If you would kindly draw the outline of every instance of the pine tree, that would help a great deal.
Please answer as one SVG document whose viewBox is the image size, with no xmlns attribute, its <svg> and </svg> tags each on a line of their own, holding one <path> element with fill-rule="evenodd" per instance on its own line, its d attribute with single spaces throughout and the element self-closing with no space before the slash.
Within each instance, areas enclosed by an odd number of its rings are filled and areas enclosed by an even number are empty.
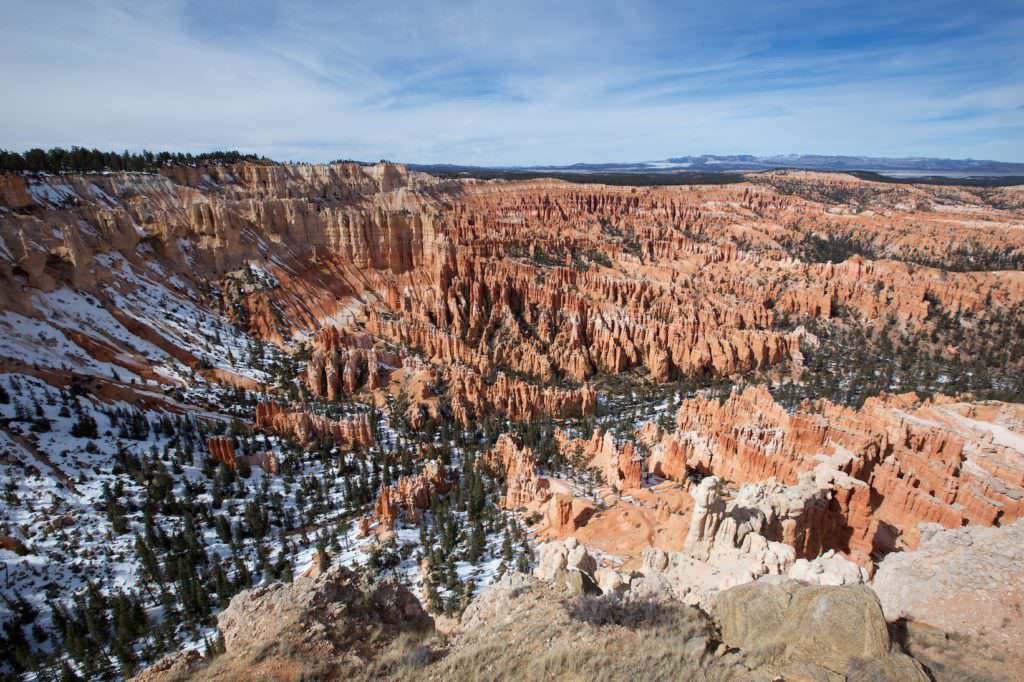
<svg viewBox="0 0 1024 682">
<path fill-rule="evenodd" d="M 481 522 L 478 518 L 473 524 L 467 554 L 467 558 L 471 563 L 475 563 L 479 561 L 483 554 L 486 546 L 486 536 Z"/>
<path fill-rule="evenodd" d="M 232 540 L 230 525 L 226 517 L 222 514 L 215 515 L 215 528 L 218 536 L 223 543 L 230 544 Z"/>
<path fill-rule="evenodd" d="M 443 603 L 435 585 L 432 580 L 428 580 L 426 585 L 427 599 L 427 609 L 433 613 L 440 613 L 443 609 Z"/>
<path fill-rule="evenodd" d="M 217 655 L 224 654 L 226 651 L 226 646 L 224 638 L 222 632 L 219 631 L 215 640 L 213 649 Z"/>
<path fill-rule="evenodd" d="M 60 682 L 82 682 L 82 678 L 76 673 L 67 660 L 61 661 L 60 674 Z"/>
<path fill-rule="evenodd" d="M 472 600 L 475 593 L 475 581 L 471 578 L 467 578 L 463 584 L 462 599 L 460 606 L 460 612 L 464 610 Z"/>
<path fill-rule="evenodd" d="M 522 550 L 517 560 L 516 569 L 522 573 L 530 573 L 530 566 L 532 562 L 532 553 L 525 539 L 524 538 L 522 545 Z"/>
<path fill-rule="evenodd" d="M 214 646 L 208 636 L 204 635 L 203 639 L 204 643 L 203 650 L 204 651 L 203 656 L 208 660 L 214 658 L 216 654 L 215 653 L 213 647 Z"/>
<path fill-rule="evenodd" d="M 135 536 L 135 549 L 144 570 L 150 580 L 162 584 L 163 578 L 156 555 L 143 539 L 137 533 Z M 150 528 L 147 524 L 147 534 Z"/>
<path fill-rule="evenodd" d="M 514 557 L 512 542 L 508 526 L 506 526 L 503 533 L 503 538 L 501 550 L 501 555 L 504 562 L 511 562 Z"/>
<path fill-rule="evenodd" d="M 319 567 L 321 571 L 325 571 L 331 564 L 331 558 L 327 551 L 326 543 L 322 536 L 316 541 L 317 560 L 319 561 Z"/>
</svg>

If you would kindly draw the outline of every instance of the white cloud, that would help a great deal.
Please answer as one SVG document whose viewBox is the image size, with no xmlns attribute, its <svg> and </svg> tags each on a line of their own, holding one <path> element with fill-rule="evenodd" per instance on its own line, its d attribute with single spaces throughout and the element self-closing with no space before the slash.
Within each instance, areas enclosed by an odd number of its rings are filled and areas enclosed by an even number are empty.
<svg viewBox="0 0 1024 682">
<path fill-rule="evenodd" d="M 886 45 L 862 50 L 785 51 L 767 48 L 781 37 L 761 30 L 738 31 L 734 40 L 713 15 L 682 13 L 669 29 L 658 25 L 663 13 L 629 3 L 533 7 L 505 2 L 495 15 L 493 3 L 420 4 L 399 8 L 363 3 L 338 11 L 305 3 L 277 11 L 265 22 L 219 25 L 197 17 L 178 1 L 138 6 L 68 1 L 0 9 L 0 87 L 6 102 L 0 113 L 0 146 L 10 148 L 80 144 L 105 148 L 200 150 L 232 147 L 284 159 L 323 160 L 340 157 L 491 164 L 655 159 L 687 153 L 824 153 L 965 156 L 1018 160 L 1024 158 L 1024 128 L 1019 108 L 1024 99 L 1020 78 L 949 90 L 963 75 L 951 72 L 951 56 Z"/>
</svg>

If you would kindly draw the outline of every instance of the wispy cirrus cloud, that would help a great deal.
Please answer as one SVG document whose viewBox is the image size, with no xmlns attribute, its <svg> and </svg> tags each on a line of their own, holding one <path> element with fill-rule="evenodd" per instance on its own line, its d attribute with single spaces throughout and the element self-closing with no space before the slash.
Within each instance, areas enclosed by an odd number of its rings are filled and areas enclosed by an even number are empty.
<svg viewBox="0 0 1024 682">
<path fill-rule="evenodd" d="M 704 152 L 765 154 L 796 152 L 1024 159 L 1024 49 L 1024 9 L 1017 3 L 831 3 L 691 3 L 627 2 L 505 3 L 465 1 L 447 3 L 207 2 L 177 0 L 142 3 L 51 0 L 0 8 L 0 88 L 6 95 L 0 115 L 0 146 L 11 148 L 54 144 L 192 150 L 231 147 L 286 159 L 319 160 L 346 157 L 491 164 L 637 160 Z"/>
</svg>

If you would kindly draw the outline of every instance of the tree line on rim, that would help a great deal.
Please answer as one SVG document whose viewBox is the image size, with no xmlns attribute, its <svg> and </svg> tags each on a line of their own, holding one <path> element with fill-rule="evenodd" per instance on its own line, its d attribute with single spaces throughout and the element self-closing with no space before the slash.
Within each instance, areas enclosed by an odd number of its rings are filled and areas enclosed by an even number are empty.
<svg viewBox="0 0 1024 682">
<path fill-rule="evenodd" d="M 125 172 L 152 172 L 162 167 L 181 165 L 218 164 L 230 164 L 244 161 L 265 164 L 277 164 L 273 160 L 254 154 L 244 154 L 238 151 L 215 151 L 196 154 L 164 151 L 156 152 L 145 150 L 135 153 L 126 150 L 120 153 L 74 146 L 69 149 L 55 147 L 48 150 L 34 148 L 21 153 L 0 149 L 0 172 L 45 172 L 57 174 L 63 172 Z"/>
</svg>

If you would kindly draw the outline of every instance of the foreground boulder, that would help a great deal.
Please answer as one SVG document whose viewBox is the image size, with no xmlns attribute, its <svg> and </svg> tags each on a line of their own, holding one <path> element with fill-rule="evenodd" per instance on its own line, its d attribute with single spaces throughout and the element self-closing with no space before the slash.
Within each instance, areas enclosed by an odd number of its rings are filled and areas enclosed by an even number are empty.
<svg viewBox="0 0 1024 682">
<path fill-rule="evenodd" d="M 388 580 L 367 581 L 364 577 L 340 565 L 335 565 L 313 578 L 301 578 L 292 583 L 274 583 L 245 591 L 234 597 L 218 618 L 218 627 L 223 637 L 226 652 L 201 667 L 194 657 L 160 661 L 139 677 L 148 682 L 167 682 L 178 679 L 213 680 L 250 679 L 295 680 L 306 679 L 344 679 L 369 674 L 378 660 L 387 656 L 396 640 L 431 631 L 433 622 L 412 593 L 399 583 Z"/>
<path fill-rule="evenodd" d="M 775 668 L 785 680 L 929 680 L 920 665 L 892 645 L 880 604 L 872 591 L 864 584 L 839 587 L 808 585 L 793 581 L 763 580 L 733 588 L 720 594 L 715 603 L 714 614 L 720 628 L 722 640 L 727 646 L 740 649 L 753 660 Z"/>
</svg>

